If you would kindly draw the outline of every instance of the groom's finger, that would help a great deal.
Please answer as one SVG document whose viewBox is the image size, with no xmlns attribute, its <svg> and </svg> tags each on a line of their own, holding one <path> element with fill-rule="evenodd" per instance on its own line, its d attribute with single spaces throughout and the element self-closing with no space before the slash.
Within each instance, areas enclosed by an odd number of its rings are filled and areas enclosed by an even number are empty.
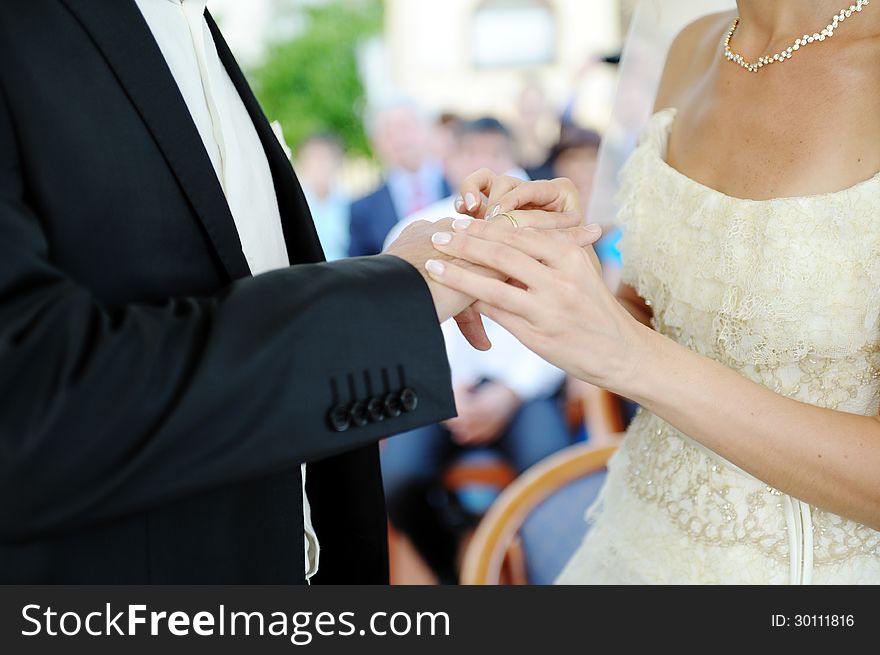
<svg viewBox="0 0 880 655">
<path fill-rule="evenodd" d="M 488 206 L 488 197 L 482 193 L 472 197 L 469 196 L 467 202 L 462 195 L 458 196 L 454 202 L 455 211 L 460 214 L 472 216 L 474 218 L 481 219 L 486 217 Z M 471 210 L 467 208 L 469 204 L 475 208 Z"/>
<path fill-rule="evenodd" d="M 529 323 L 523 318 L 511 312 L 483 301 L 477 301 L 472 307 L 479 312 L 504 328 L 523 343 L 527 342 L 526 338 L 530 331 Z"/>
<path fill-rule="evenodd" d="M 460 331 L 465 338 L 476 350 L 485 351 L 489 350 L 492 346 L 487 334 L 483 323 L 481 314 L 471 306 L 454 317 Z"/>
</svg>

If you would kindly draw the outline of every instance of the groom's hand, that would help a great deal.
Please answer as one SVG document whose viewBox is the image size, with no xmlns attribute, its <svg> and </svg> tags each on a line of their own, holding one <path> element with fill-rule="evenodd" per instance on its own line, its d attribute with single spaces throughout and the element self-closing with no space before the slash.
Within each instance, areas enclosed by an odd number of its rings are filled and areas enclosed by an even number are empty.
<svg viewBox="0 0 880 655">
<path fill-rule="evenodd" d="M 417 221 L 406 228 L 397 239 L 385 250 L 384 254 L 394 255 L 410 263 L 424 276 L 430 290 L 440 323 L 454 316 L 461 332 L 474 347 L 480 350 L 487 350 L 491 345 L 485 333 L 480 314 L 470 307 L 474 299 L 435 282 L 429 277 L 425 266 L 428 259 L 443 259 L 456 262 L 472 271 L 501 280 L 500 274 L 471 263 L 449 257 L 439 256 L 431 241 L 431 236 L 437 231 L 451 229 L 452 219 L 448 218 L 434 223 L 426 221 Z"/>
</svg>

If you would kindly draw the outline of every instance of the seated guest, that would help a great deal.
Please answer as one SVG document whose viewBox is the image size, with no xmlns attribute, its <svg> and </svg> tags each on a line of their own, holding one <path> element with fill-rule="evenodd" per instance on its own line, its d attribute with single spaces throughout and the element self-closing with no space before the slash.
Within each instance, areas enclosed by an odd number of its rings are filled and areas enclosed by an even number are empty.
<svg viewBox="0 0 880 655">
<path fill-rule="evenodd" d="M 563 382 L 564 374 L 521 345 L 514 337 L 494 322 L 484 318 L 487 334 L 494 347 L 486 352 L 475 351 L 458 333 L 453 320 L 442 325 L 452 373 L 458 417 L 437 425 L 426 427 L 385 441 L 381 453 L 389 515 L 396 528 L 408 536 L 419 553 L 443 582 L 452 582 L 456 579 L 455 558 L 464 526 L 452 521 L 445 511 L 440 477 L 445 466 L 462 451 L 478 447 L 488 447 L 501 452 L 519 472 L 569 444 L 570 440 L 555 394 Z M 507 129 L 495 119 L 486 118 L 462 124 L 457 133 L 457 147 L 449 167 L 458 177 L 482 167 L 523 177 L 524 172 L 516 167 L 513 139 Z M 435 220 L 454 214 L 454 198 L 450 197 L 405 220 L 404 225 L 419 219 Z"/>
<path fill-rule="evenodd" d="M 552 149 L 547 162 L 553 177 L 567 177 L 574 183 L 583 202 L 591 196 L 593 180 L 597 165 L 601 137 L 596 131 L 579 127 L 566 122 L 562 127 L 559 140 Z"/>
<path fill-rule="evenodd" d="M 294 166 L 300 180 L 327 260 L 332 261 L 347 257 L 349 238 L 350 202 L 338 188 L 338 180 L 343 161 L 344 154 L 341 142 L 334 134 L 315 134 L 304 139 L 297 150 Z"/>
<path fill-rule="evenodd" d="M 448 194 L 449 189 L 440 163 L 433 159 L 430 127 L 426 119 L 415 105 L 403 102 L 383 107 L 370 120 L 369 131 L 374 150 L 385 168 L 383 183 L 377 190 L 351 204 L 349 256 L 361 256 L 378 254 L 390 229 L 402 218 L 425 207 Z"/>
<path fill-rule="evenodd" d="M 431 131 L 431 151 L 434 158 L 442 165 L 446 179 L 450 179 L 447 170 L 449 160 L 453 155 L 457 142 L 457 131 L 463 119 L 456 114 L 448 111 L 440 114 L 433 123 Z"/>
<path fill-rule="evenodd" d="M 541 165 L 546 159 L 551 146 L 558 139 L 560 119 L 548 97 L 543 83 L 536 77 L 529 75 L 525 80 L 514 107 L 515 111 L 510 124 L 516 145 L 517 159 L 520 165 L 528 171 L 532 171 Z"/>
</svg>

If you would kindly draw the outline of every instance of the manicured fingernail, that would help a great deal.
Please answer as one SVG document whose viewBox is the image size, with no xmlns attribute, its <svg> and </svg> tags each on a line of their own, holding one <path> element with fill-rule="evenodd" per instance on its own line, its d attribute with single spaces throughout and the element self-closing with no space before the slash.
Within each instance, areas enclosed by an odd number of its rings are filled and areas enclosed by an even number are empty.
<svg viewBox="0 0 880 655">
<path fill-rule="evenodd" d="M 594 224 L 589 224 L 584 227 L 585 230 L 589 232 L 596 233 L 601 232 L 601 226 L 598 224 L 592 223 Z"/>
<path fill-rule="evenodd" d="M 456 219 L 452 222 L 452 226 L 454 230 L 463 231 L 468 229 L 473 222 L 473 219 L 467 218 L 459 218 L 461 219 Z"/>
<path fill-rule="evenodd" d="M 450 243 L 452 239 L 452 234 L 447 232 L 437 232 L 432 235 L 431 239 L 434 244 L 441 245 L 446 245 Z"/>
<path fill-rule="evenodd" d="M 500 204 L 494 207 L 489 215 L 489 217 L 493 217 L 499 214 L 501 209 L 501 208 Z"/>
<path fill-rule="evenodd" d="M 464 201 L 460 196 L 455 199 L 454 206 L 456 210 L 456 211 L 460 212 L 465 208 Z"/>
<path fill-rule="evenodd" d="M 445 264 L 437 260 L 431 259 L 426 262 L 425 266 L 427 271 L 432 274 L 438 276 L 442 275 L 445 271 Z"/>
<path fill-rule="evenodd" d="M 466 205 L 469 210 L 475 210 L 478 206 L 478 202 L 475 196 L 471 193 L 467 193 L 465 196 L 465 201 Z"/>
</svg>

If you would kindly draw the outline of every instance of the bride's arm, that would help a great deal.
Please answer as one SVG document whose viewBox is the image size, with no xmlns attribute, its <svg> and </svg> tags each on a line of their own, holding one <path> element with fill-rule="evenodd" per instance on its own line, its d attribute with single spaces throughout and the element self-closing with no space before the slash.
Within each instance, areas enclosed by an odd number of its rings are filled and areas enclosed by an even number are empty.
<svg viewBox="0 0 880 655">
<path fill-rule="evenodd" d="M 880 419 L 821 408 L 784 397 L 711 359 L 702 356 L 657 333 L 649 333 L 639 339 L 639 364 L 628 377 L 617 382 L 621 392 L 730 461 L 776 488 L 809 503 L 880 529 Z"/>
<path fill-rule="evenodd" d="M 624 283 L 621 283 L 616 294 L 617 300 L 636 320 L 646 326 L 651 327 L 651 321 L 653 316 L 653 312 L 650 307 L 634 288 Z"/>
<path fill-rule="evenodd" d="M 434 242 L 441 252 L 490 267 L 523 282 L 525 289 L 483 278 L 451 263 L 429 272 L 435 280 L 481 300 L 475 306 L 482 313 L 504 326 L 529 348 L 576 377 L 632 399 L 698 441 L 769 485 L 811 504 L 880 529 L 880 419 L 824 409 L 783 397 L 713 360 L 696 353 L 639 323 L 624 309 L 606 287 L 589 253 L 530 229 L 514 229 L 502 221 L 456 221 L 456 230 L 448 243 Z"/>
</svg>

